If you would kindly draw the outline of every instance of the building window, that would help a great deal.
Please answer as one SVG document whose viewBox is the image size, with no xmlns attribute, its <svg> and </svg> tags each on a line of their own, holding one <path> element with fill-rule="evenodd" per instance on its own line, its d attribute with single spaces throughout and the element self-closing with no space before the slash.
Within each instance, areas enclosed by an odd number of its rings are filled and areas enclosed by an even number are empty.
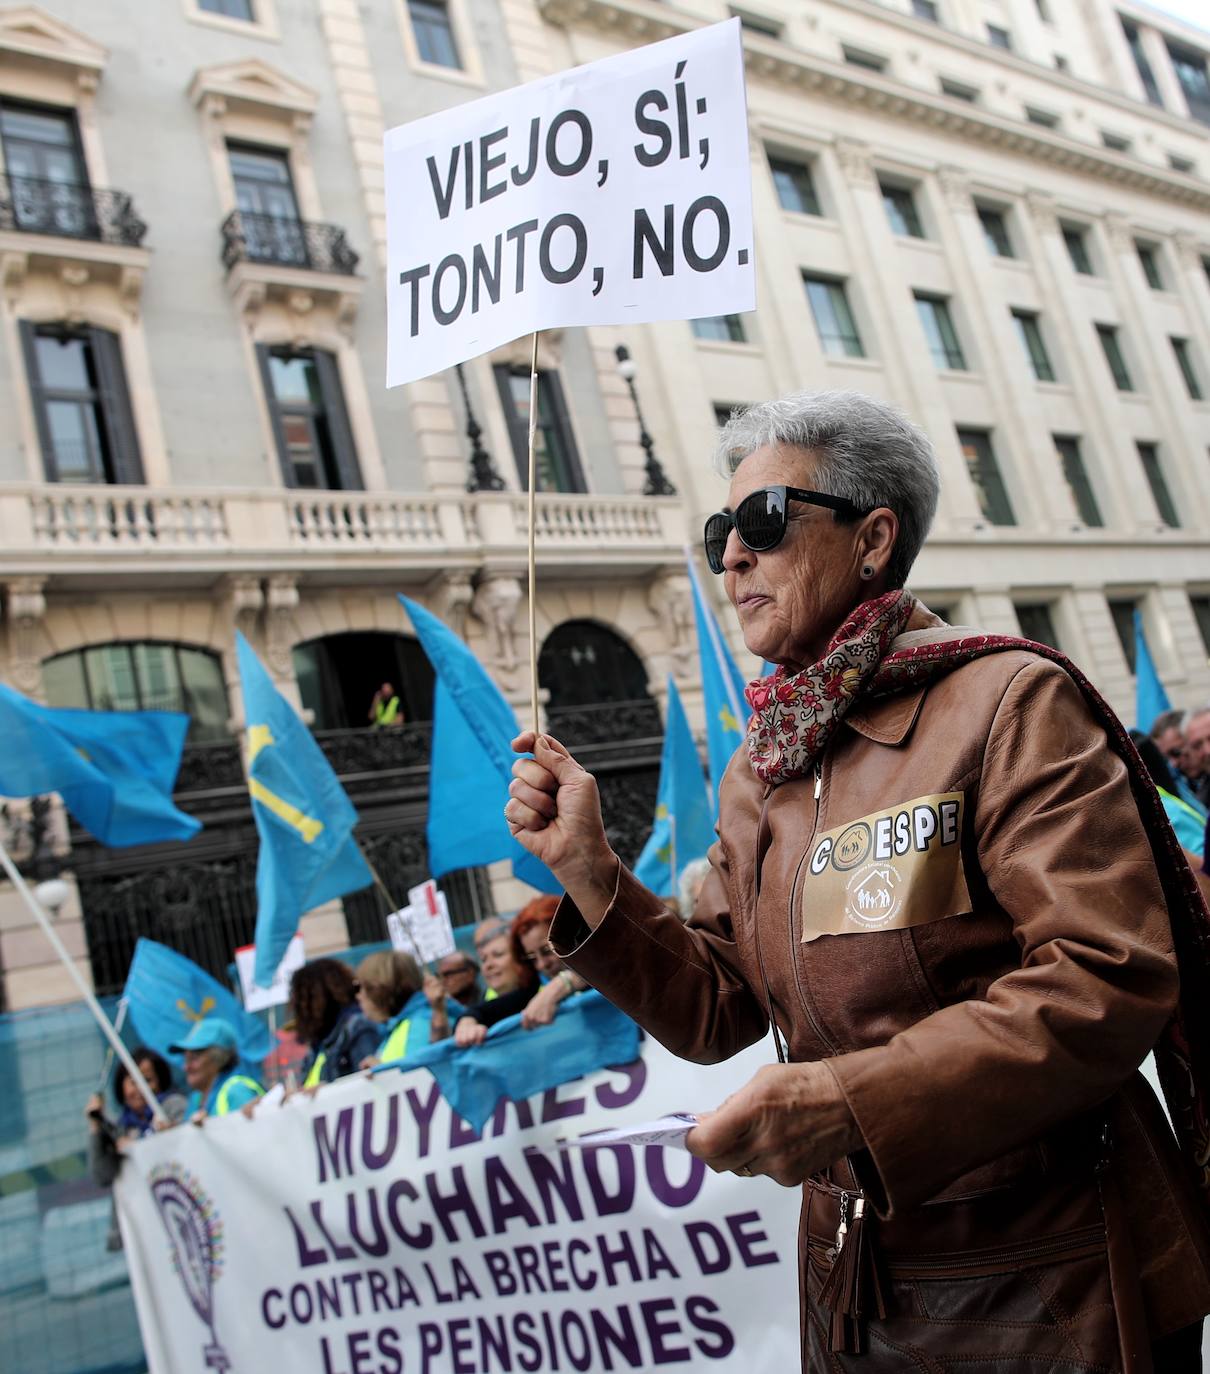
<svg viewBox="0 0 1210 1374">
<path fill-rule="evenodd" d="M 305 231 L 299 212 L 287 154 L 283 151 L 258 146 L 228 143 L 228 156 L 246 255 L 252 261 L 305 267 L 308 263 Z"/>
<path fill-rule="evenodd" d="M 1017 603 L 1014 608 L 1016 613 L 1021 635 L 1025 639 L 1057 649 L 1061 649 L 1053 621 L 1050 604 L 1044 603 Z"/>
<path fill-rule="evenodd" d="M 885 73 L 887 63 L 885 58 L 870 52 L 842 45 L 842 53 L 845 63 L 878 73 Z"/>
<path fill-rule="evenodd" d="M 977 213 L 988 250 L 994 256 L 1011 259 L 1015 257 L 1005 214 L 1001 210 L 984 206 L 977 206 Z"/>
<path fill-rule="evenodd" d="M 978 430 L 958 429 L 957 438 L 965 459 L 983 516 L 991 525 L 1010 526 L 1016 523 L 1009 498 L 994 453 L 989 432 Z"/>
<path fill-rule="evenodd" d="M 398 725 L 429 721 L 433 719 L 435 673 L 418 640 L 398 633 L 378 631 L 342 631 L 306 641 L 292 647 L 292 659 L 303 708 L 312 712 L 312 730 L 366 729 L 373 697 L 382 684 L 390 683 L 399 699 Z"/>
<path fill-rule="evenodd" d="M 697 318 L 690 321 L 692 331 L 695 337 L 701 340 L 727 342 L 745 342 L 746 338 L 742 318 L 738 315 L 731 315 Z"/>
<path fill-rule="evenodd" d="M 865 352 L 848 302 L 844 282 L 803 275 L 804 284 L 823 350 L 830 357 L 864 357 Z"/>
<path fill-rule="evenodd" d="M 1131 673 L 1136 671 L 1134 618 L 1138 603 L 1132 599 L 1109 598 L 1107 604 L 1116 633 Z"/>
<path fill-rule="evenodd" d="M 1032 106 L 1025 106 L 1025 115 L 1029 123 L 1049 129 L 1058 129 L 1060 122 L 1060 117 L 1053 112 Z"/>
<path fill-rule="evenodd" d="M 769 167 L 781 208 L 787 211 L 821 217 L 822 211 L 814 186 L 810 168 L 806 163 L 779 156 L 769 155 Z"/>
<path fill-rule="evenodd" d="M 781 38 L 784 26 L 776 20 L 769 17 L 733 7 L 729 7 L 731 16 L 739 18 L 742 28 L 765 37 Z"/>
<path fill-rule="evenodd" d="M 1131 148 L 1131 140 L 1127 137 L 1110 132 L 1102 130 L 1100 135 L 1102 144 L 1106 149 L 1122 153 L 1128 153 Z"/>
<path fill-rule="evenodd" d="M 1180 522 L 1160 459 L 1158 443 L 1137 441 L 1136 446 L 1157 511 L 1164 524 L 1172 528 L 1180 528 Z"/>
<path fill-rule="evenodd" d="M 77 238 L 97 239 L 100 235 L 94 204 L 80 141 L 75 111 L 22 105 L 6 101 L 0 103 L 0 134 L 15 226 L 28 232 L 42 232 Z"/>
<path fill-rule="evenodd" d="M 896 235 L 921 239 L 925 237 L 924 231 L 915 206 L 913 193 L 910 189 L 879 181 L 879 185 L 884 205 L 892 230 Z"/>
<path fill-rule="evenodd" d="M 43 682 L 49 706 L 102 711 L 134 711 L 153 710 L 182 712 L 190 716 L 189 743 L 221 742 L 230 738 L 228 730 L 229 709 L 221 662 L 217 654 L 180 644 L 154 641 L 134 641 L 93 646 L 52 657 L 42 664 Z"/>
<path fill-rule="evenodd" d="M 1158 107 L 1163 107 L 1163 102 L 1155 76 L 1142 44 L 1140 33 L 1136 25 L 1123 18 L 1122 27 L 1148 102 Z"/>
<path fill-rule="evenodd" d="M 257 345 L 257 352 L 285 485 L 293 489 L 362 490 L 362 482 L 335 356 L 319 350 Z"/>
<path fill-rule="evenodd" d="M 1203 392 L 1194 366 L 1188 339 L 1172 336 L 1169 340 L 1189 396 L 1192 400 L 1199 401 L 1203 399 Z"/>
<path fill-rule="evenodd" d="M 197 0 L 199 10 L 233 19 L 254 22 L 256 18 L 252 5 L 252 0 Z"/>
<path fill-rule="evenodd" d="M 1083 228 L 1065 224 L 1062 228 L 1062 235 L 1074 272 L 1083 275 L 1095 275 L 1087 246 L 1087 233 Z"/>
<path fill-rule="evenodd" d="M 1164 290 L 1164 283 L 1160 269 L 1158 251 L 1154 245 L 1136 241 L 1135 247 L 1142 270 L 1149 287 L 1154 290 Z"/>
<path fill-rule="evenodd" d="M 1116 388 L 1123 392 L 1131 392 L 1135 389 L 1119 342 L 1119 331 L 1116 326 L 1096 323 L 1095 327 L 1107 363 L 1110 369 Z"/>
<path fill-rule="evenodd" d="M 1173 68 L 1185 97 L 1190 115 L 1200 122 L 1210 124 L 1210 74 L 1208 74 L 1205 55 L 1197 50 L 1169 41 L 1167 45 Z"/>
<path fill-rule="evenodd" d="M 911 0 L 911 11 L 914 16 L 920 19 L 935 23 L 940 23 L 938 7 L 934 0 Z"/>
<path fill-rule="evenodd" d="M 559 377 L 554 371 L 541 371 L 537 377 L 538 410 L 535 433 L 537 490 L 550 492 L 584 492 L 586 487 Z M 528 368 L 499 364 L 494 371 L 522 488 L 528 491 L 528 439 L 530 392 L 530 373 Z"/>
<path fill-rule="evenodd" d="M 73 329 L 57 325 L 37 325 L 21 320 L 20 330 L 26 367 L 47 481 L 90 484 L 142 484 L 144 477 L 118 336 L 96 327 Z"/>
<path fill-rule="evenodd" d="M 1010 32 L 1004 27 L 988 23 L 986 27 L 988 41 L 991 45 L 1010 52 L 1013 46 Z"/>
<path fill-rule="evenodd" d="M 455 39 L 448 4 L 443 0 L 406 0 L 419 58 L 424 62 L 452 69 L 460 69 L 462 64 Z"/>
<path fill-rule="evenodd" d="M 1056 375 L 1045 345 L 1037 313 L 1023 310 L 1013 309 L 1011 313 L 1018 335 L 1021 340 L 1036 382 L 1055 382 Z"/>
<path fill-rule="evenodd" d="M 1210 656 L 1210 595 L 1194 595 L 1189 598 L 1191 607 L 1199 632 L 1205 652 Z"/>
<path fill-rule="evenodd" d="M 1076 509 L 1083 524 L 1093 528 L 1103 527 L 1103 521 L 1096 498 L 1087 474 L 1078 437 L 1054 435 L 1053 440 L 1065 479 L 1071 492 Z"/>
<path fill-rule="evenodd" d="M 1193 159 L 1168 152 L 1167 157 L 1168 164 L 1171 169 L 1183 174 L 1194 174 L 1196 170 L 1196 164 Z"/>
<path fill-rule="evenodd" d="M 941 92 L 949 97 L 969 103 L 976 103 L 980 94 L 977 88 L 943 77 L 939 83 Z"/>
<path fill-rule="evenodd" d="M 921 293 L 914 293 L 918 313 L 934 363 L 939 369 L 966 370 L 966 365 L 946 299 Z"/>
</svg>

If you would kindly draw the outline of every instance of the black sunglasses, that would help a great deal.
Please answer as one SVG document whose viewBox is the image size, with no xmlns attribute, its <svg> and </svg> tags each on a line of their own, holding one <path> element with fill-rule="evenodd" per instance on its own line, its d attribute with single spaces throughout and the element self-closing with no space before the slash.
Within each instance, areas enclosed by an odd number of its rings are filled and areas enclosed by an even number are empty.
<svg viewBox="0 0 1210 1374">
<path fill-rule="evenodd" d="M 712 572 L 720 575 L 724 570 L 723 557 L 731 529 L 735 529 L 743 545 L 753 552 L 766 552 L 777 546 L 785 535 L 788 518 L 788 502 L 793 501 L 825 507 L 848 519 L 855 519 L 869 513 L 848 500 L 825 493 L 781 485 L 771 485 L 752 492 L 740 502 L 734 512 L 725 509 L 708 517 L 704 530 L 704 542 L 707 561 Z"/>
</svg>

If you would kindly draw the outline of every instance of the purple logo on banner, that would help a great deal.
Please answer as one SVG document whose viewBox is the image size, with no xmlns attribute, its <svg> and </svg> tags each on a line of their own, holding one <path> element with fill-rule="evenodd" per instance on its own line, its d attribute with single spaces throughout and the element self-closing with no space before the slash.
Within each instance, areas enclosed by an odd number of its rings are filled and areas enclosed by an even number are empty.
<svg viewBox="0 0 1210 1374">
<path fill-rule="evenodd" d="M 151 1175 L 151 1191 L 170 1239 L 174 1271 L 180 1277 L 190 1303 L 209 1333 L 209 1343 L 203 1351 L 206 1367 L 223 1374 L 232 1364 L 215 1336 L 214 1283 L 222 1268 L 222 1223 L 208 1196 L 192 1175 L 174 1163 L 155 1169 Z"/>
</svg>

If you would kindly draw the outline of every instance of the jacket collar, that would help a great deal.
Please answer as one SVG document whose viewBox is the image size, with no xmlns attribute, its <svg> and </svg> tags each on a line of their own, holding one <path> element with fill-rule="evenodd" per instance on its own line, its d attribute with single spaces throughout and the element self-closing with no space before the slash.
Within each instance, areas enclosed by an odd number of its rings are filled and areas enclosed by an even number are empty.
<svg viewBox="0 0 1210 1374">
<path fill-rule="evenodd" d="M 873 700 L 850 710 L 844 722 L 859 733 L 875 742 L 897 747 L 905 742 L 917 719 L 928 688 L 927 683 L 915 690 Z M 960 637 L 968 631 L 955 630 L 918 601 L 906 628 L 892 643 L 891 652 L 934 641 Z"/>
</svg>

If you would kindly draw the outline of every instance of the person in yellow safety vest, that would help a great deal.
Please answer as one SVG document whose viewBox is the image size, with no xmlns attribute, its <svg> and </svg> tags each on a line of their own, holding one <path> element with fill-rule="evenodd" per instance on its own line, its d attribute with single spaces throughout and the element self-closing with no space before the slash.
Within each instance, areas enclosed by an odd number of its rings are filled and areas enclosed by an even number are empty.
<svg viewBox="0 0 1210 1374">
<path fill-rule="evenodd" d="M 357 1003 L 356 981 L 352 969 L 341 960 L 330 958 L 313 959 L 293 973 L 290 997 L 297 1039 L 309 1048 L 301 1067 L 302 1087 L 312 1089 L 357 1071 L 362 1061 L 376 1050 L 380 1037 L 379 1029 L 363 1014 Z"/>
<path fill-rule="evenodd" d="M 358 967 L 356 979 L 358 1003 L 363 1014 L 377 1026 L 381 1039 L 375 1054 L 362 1061 L 362 1067 L 401 1060 L 416 1050 L 446 1036 L 446 1026 L 437 1034 L 437 1021 L 421 983 L 431 980 L 441 989 L 441 982 L 433 975 L 423 978 L 416 960 L 406 953 L 395 951 L 379 951 L 366 956 Z M 463 1008 L 457 1001 L 445 998 L 442 990 L 440 1016 L 446 1020 L 461 1014 Z"/>
<path fill-rule="evenodd" d="M 368 717 L 374 729 L 403 723 L 400 700 L 391 682 L 384 682 L 375 693 L 369 709 Z"/>
<path fill-rule="evenodd" d="M 188 1111 L 197 1125 L 208 1116 L 224 1116 L 261 1096 L 264 1090 L 260 1082 L 240 1068 L 237 1035 L 230 1023 L 221 1017 L 206 1017 L 197 1021 L 181 1041 L 169 1046 L 171 1052 L 184 1054 L 185 1079 L 191 1091 Z"/>
</svg>

